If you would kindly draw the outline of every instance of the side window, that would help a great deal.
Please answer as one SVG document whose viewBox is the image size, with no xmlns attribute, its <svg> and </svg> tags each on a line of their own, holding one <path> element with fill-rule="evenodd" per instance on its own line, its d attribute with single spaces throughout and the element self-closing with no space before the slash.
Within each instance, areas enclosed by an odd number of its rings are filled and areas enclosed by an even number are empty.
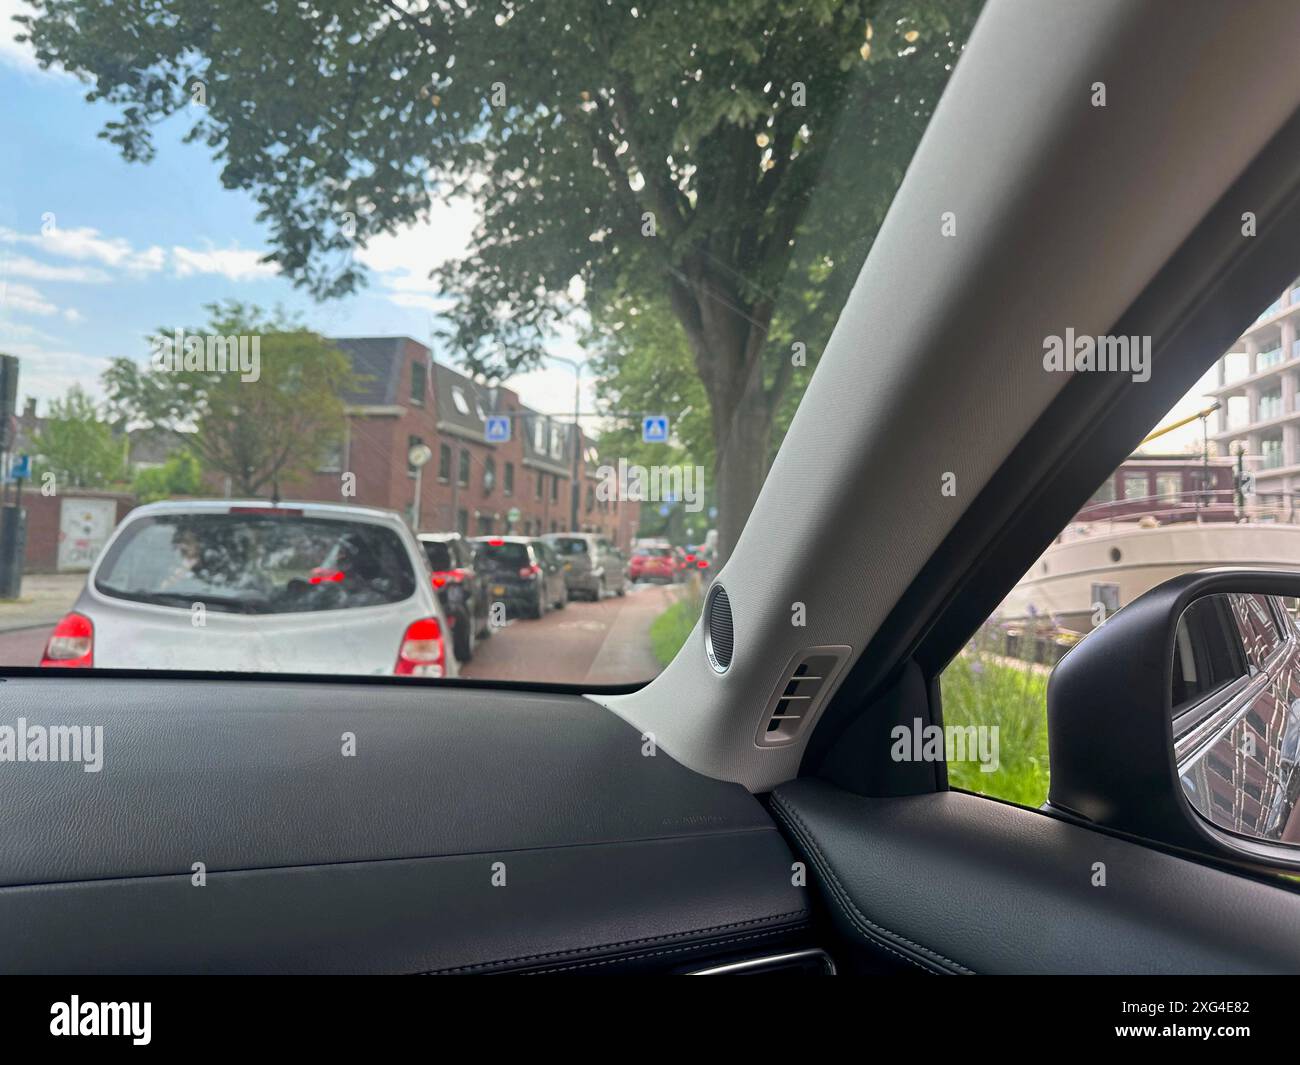
<svg viewBox="0 0 1300 1065">
<path fill-rule="evenodd" d="M 1045 803 L 1050 779 L 1046 694 L 1052 668 L 1095 629 L 1153 587 L 1181 573 L 1226 566 L 1295 566 L 1294 533 L 1280 534 L 1279 523 L 1292 523 L 1298 492 L 1292 471 L 1300 462 L 1300 408 L 1288 414 L 1287 432 L 1278 428 L 1272 394 L 1293 395 L 1300 386 L 1291 361 L 1271 361 L 1278 344 L 1290 345 L 1300 326 L 1300 299 L 1288 298 L 1278 305 L 1295 308 L 1284 316 L 1258 319 L 1155 426 L 1136 452 L 1109 473 L 939 677 L 949 786 L 1033 807 Z M 1174 713 L 1243 678 L 1276 670 L 1279 653 L 1296 626 L 1294 609 L 1264 596 L 1233 594 L 1208 599 L 1179 634 L 1173 681 Z M 1242 728 L 1266 728 L 1271 714 L 1258 711 L 1263 727 L 1244 718 Z"/>
</svg>

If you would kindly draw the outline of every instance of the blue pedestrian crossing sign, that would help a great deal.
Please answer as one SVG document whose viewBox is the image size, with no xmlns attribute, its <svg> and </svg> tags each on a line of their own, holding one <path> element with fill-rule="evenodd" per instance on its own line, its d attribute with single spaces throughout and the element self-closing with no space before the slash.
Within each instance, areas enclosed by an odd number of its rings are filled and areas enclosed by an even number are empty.
<svg viewBox="0 0 1300 1065">
<path fill-rule="evenodd" d="M 511 420 L 509 416 L 491 415 L 486 418 L 485 435 L 487 442 L 504 443 L 509 441 L 511 437 Z"/>
<path fill-rule="evenodd" d="M 642 433 L 643 443 L 667 443 L 669 434 L 669 418 L 665 415 L 645 415 L 643 419 Z"/>
<path fill-rule="evenodd" d="M 8 478 L 11 482 L 21 479 L 31 479 L 31 460 L 30 455 L 25 454 L 16 456 L 12 459 Z"/>
</svg>

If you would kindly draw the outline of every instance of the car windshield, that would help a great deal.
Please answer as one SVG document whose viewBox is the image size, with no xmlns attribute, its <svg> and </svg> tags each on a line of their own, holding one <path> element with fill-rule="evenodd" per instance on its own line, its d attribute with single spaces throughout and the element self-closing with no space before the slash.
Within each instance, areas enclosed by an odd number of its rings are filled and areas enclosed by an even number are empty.
<svg viewBox="0 0 1300 1065">
<path fill-rule="evenodd" d="M 106 553 L 94 584 L 101 595 L 139 603 L 190 609 L 196 602 L 214 610 L 253 614 L 331 611 L 400 602 L 414 594 L 414 570 L 400 538 L 392 531 L 375 525 L 300 517 L 205 513 L 149 516 L 130 522 Z"/>
<path fill-rule="evenodd" d="M 711 577 L 727 562 L 898 188 L 981 12 L 982 0 L 773 0 L 323 3 L 36 0 L 1 5 L 0 66 L 8 166 L 0 165 L 0 469 L 6 499 L 27 512 L 18 562 L 18 583 L 0 590 L 0 665 L 46 665 L 54 633 L 94 631 L 81 668 L 175 668 L 87 592 L 87 576 L 131 511 L 147 503 L 245 500 L 388 511 L 412 534 L 458 535 L 476 544 L 479 566 L 462 566 L 449 546 L 425 542 L 409 610 L 366 668 L 418 677 L 593 685 L 645 683 L 663 669 L 696 629 Z M 334 561 L 309 524 L 268 526 L 189 514 L 128 527 L 100 574 L 101 594 L 162 605 L 189 599 L 225 611 L 335 610 L 404 596 L 412 578 L 388 534 L 369 532 L 386 550 Z M 222 669 L 345 673 L 350 650 L 377 636 L 360 616 L 307 656 L 293 639 L 224 647 Z M 442 663 L 406 670 L 396 652 L 409 625 L 421 626 L 417 649 Z M 481 542 L 492 537 L 549 539 L 550 554 Z M 708 541 L 707 562 L 675 553 Z M 333 567 L 345 577 L 313 583 L 313 569 Z"/>
</svg>

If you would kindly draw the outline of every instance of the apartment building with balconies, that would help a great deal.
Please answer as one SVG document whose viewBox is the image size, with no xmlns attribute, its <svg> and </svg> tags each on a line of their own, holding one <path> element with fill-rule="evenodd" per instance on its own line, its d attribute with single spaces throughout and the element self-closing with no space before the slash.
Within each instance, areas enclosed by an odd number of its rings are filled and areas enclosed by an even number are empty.
<svg viewBox="0 0 1300 1065">
<path fill-rule="evenodd" d="M 1261 314 L 1217 364 L 1217 385 L 1210 393 L 1222 404 L 1216 415 L 1216 431 L 1210 435 L 1221 455 L 1244 453 L 1243 467 L 1254 474 L 1255 494 L 1251 509 L 1273 513 L 1284 520 L 1293 520 L 1300 507 L 1300 279 L 1296 280 Z"/>
</svg>

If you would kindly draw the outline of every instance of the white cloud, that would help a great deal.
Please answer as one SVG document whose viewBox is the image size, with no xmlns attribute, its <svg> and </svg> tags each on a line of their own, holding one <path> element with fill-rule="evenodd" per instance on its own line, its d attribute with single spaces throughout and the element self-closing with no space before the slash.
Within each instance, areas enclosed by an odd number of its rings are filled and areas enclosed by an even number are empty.
<svg viewBox="0 0 1300 1065">
<path fill-rule="evenodd" d="M 255 250 L 233 249 L 211 249 L 201 251 L 173 245 L 172 252 L 174 272 L 177 277 L 183 278 L 198 274 L 217 274 L 235 282 L 275 276 L 280 272 L 277 264 L 260 262 L 265 253 Z"/>
<path fill-rule="evenodd" d="M 0 275 L 38 281 L 61 281 L 85 283 L 105 283 L 111 280 L 110 275 L 101 269 L 95 267 L 77 266 L 60 266 L 43 263 L 26 256 L 14 256 L 0 260 Z"/>
<path fill-rule="evenodd" d="M 37 248 L 53 256 L 81 261 L 93 261 L 109 267 L 121 268 L 138 273 L 156 272 L 163 264 L 164 251 L 156 246 L 137 252 L 125 238 L 105 238 L 94 227 L 61 228 L 55 218 L 53 228 L 33 234 L 23 234 L 0 226 L 0 241 Z"/>
<path fill-rule="evenodd" d="M 15 283 L 0 283 L 0 309 L 10 310 L 21 313 L 49 316 L 58 313 L 58 307 L 47 299 L 36 289 L 28 285 Z"/>
<path fill-rule="evenodd" d="M 392 234 L 382 234 L 373 238 L 367 247 L 358 249 L 356 255 L 358 261 L 373 271 L 375 284 L 398 306 L 426 310 L 435 313 L 445 310 L 449 302 L 428 275 L 431 270 L 450 260 L 463 257 L 467 254 L 473 232 L 479 220 L 477 209 L 467 199 L 435 202 L 427 219 L 408 226 Z"/>
<path fill-rule="evenodd" d="M 0 0 L 0 63 L 22 70 L 40 72 L 30 43 L 17 43 L 13 38 L 22 30 L 12 19 L 17 14 L 31 14 L 33 9 L 21 0 Z"/>
</svg>

